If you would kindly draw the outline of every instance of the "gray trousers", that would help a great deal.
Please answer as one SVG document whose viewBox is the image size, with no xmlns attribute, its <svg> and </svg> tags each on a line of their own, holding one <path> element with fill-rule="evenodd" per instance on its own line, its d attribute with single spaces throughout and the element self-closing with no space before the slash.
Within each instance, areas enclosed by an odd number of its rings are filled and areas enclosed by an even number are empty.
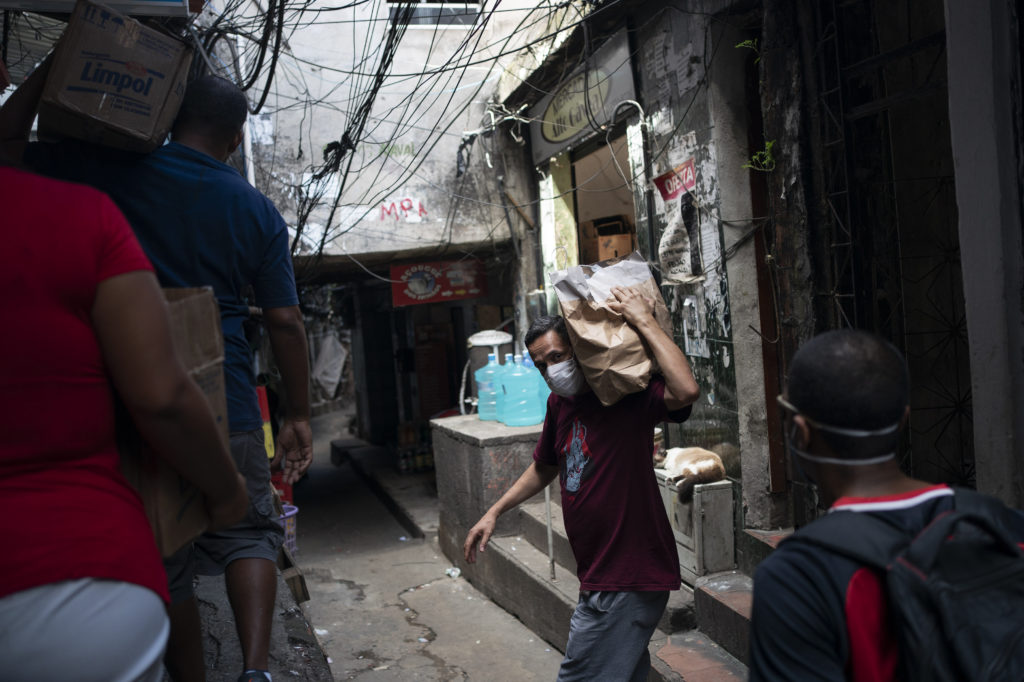
<svg viewBox="0 0 1024 682">
<path fill-rule="evenodd" d="M 588 681 L 618 681 L 641 682 L 646 680 L 650 667 L 648 644 L 668 601 L 669 592 L 642 592 L 582 591 L 571 621 L 568 645 L 558 676 L 558 682 Z"/>
</svg>

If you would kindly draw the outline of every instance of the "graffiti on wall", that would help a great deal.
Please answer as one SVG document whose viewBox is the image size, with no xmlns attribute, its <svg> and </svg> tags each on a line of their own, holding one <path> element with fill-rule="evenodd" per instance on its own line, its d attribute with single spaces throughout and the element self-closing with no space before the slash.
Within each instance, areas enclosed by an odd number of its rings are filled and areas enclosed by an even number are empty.
<svg viewBox="0 0 1024 682">
<path fill-rule="evenodd" d="M 391 219 L 396 221 L 401 220 L 414 223 L 421 222 L 428 214 L 427 210 L 421 201 L 406 197 L 397 201 L 383 202 L 380 206 L 380 221 Z"/>
</svg>

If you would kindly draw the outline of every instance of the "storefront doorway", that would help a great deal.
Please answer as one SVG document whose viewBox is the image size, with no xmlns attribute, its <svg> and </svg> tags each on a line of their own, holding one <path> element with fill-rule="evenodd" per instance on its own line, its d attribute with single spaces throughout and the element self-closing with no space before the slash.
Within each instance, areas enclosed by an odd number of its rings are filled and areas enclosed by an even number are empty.
<svg viewBox="0 0 1024 682">
<path fill-rule="evenodd" d="M 572 170 L 572 181 L 577 230 L 578 254 L 579 262 L 584 264 L 627 255 L 636 248 L 635 210 L 632 187 L 634 181 L 631 175 L 625 136 L 620 136 L 609 143 L 583 149 L 583 153 L 573 155 Z"/>
</svg>

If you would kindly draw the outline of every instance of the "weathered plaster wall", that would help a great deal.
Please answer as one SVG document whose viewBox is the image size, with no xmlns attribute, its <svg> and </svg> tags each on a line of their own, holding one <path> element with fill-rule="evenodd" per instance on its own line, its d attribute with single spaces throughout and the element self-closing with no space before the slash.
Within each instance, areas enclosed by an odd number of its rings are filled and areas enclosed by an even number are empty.
<svg viewBox="0 0 1024 682">
<path fill-rule="evenodd" d="M 743 478 L 742 497 L 744 527 L 768 530 L 786 523 L 785 499 L 772 493 L 769 466 L 769 419 L 772 396 L 766 394 L 766 368 L 763 358 L 767 345 L 769 354 L 774 353 L 770 332 L 762 328 L 761 307 L 775 304 L 770 291 L 759 292 L 757 254 L 754 234 L 763 229 L 765 215 L 756 213 L 751 192 L 751 173 L 763 173 L 745 167 L 750 154 L 750 137 L 757 138 L 760 131 L 751 131 L 750 127 L 757 124 L 748 113 L 749 93 L 746 73 L 757 52 L 735 46 L 748 39 L 749 32 L 730 22 L 721 21 L 713 25 L 710 39 L 717 50 L 708 71 L 709 107 L 714 124 L 712 135 L 720 160 L 717 171 L 721 192 L 722 231 L 725 250 L 735 367 L 739 440 Z"/>
<path fill-rule="evenodd" d="M 657 177 L 690 159 L 695 163 L 696 185 L 692 192 L 703 273 L 697 280 L 686 283 L 663 282 L 662 290 L 671 314 L 677 343 L 687 352 L 703 393 L 688 423 L 669 428 L 668 444 L 705 446 L 739 445 L 738 412 L 730 303 L 721 228 L 721 188 L 718 180 L 720 163 L 744 163 L 741 159 L 721 161 L 718 157 L 705 77 L 706 65 L 710 60 L 707 19 L 702 15 L 662 9 L 636 19 L 641 28 L 636 35 L 640 95 L 646 109 L 650 144 L 650 177 Z M 637 228 L 641 251 L 658 263 L 658 246 L 665 229 L 682 218 L 679 198 L 665 202 L 657 191 L 646 193 L 648 185 L 638 184 L 637 207 L 641 216 L 648 196 L 653 203 L 653 224 Z"/>
<path fill-rule="evenodd" d="M 481 134 L 469 148 L 469 166 L 461 178 L 456 175 L 456 157 L 463 133 L 484 130 L 493 120 L 485 112 L 488 94 L 494 89 L 511 56 L 488 63 L 485 57 L 511 50 L 528 36 L 515 27 L 538 2 L 514 0 L 493 14 L 479 37 L 469 41 L 479 47 L 468 66 L 417 77 L 426 68 L 458 67 L 459 46 L 472 35 L 463 27 L 410 27 L 401 41 L 390 76 L 383 83 L 363 133 L 351 155 L 351 167 L 338 210 L 332 218 L 328 212 L 340 187 L 336 179 L 324 184 L 324 199 L 311 216 L 299 251 L 315 251 L 329 218 L 327 255 L 426 250 L 452 243 L 476 247 L 509 240 L 508 224 L 498 198 L 501 194 L 491 140 Z M 294 225 L 303 182 L 308 183 L 310 170 L 321 162 L 325 145 L 340 138 L 372 80 L 368 75 L 353 75 L 350 71 L 373 72 L 387 27 L 387 5 L 358 5 L 347 12 L 331 12 L 331 18 L 350 21 L 313 23 L 289 37 L 289 53 L 306 62 L 284 68 L 259 124 L 255 142 L 259 186 L 278 204 L 288 221 Z"/>
<path fill-rule="evenodd" d="M 946 0 L 946 32 L 949 67 L 949 105 L 956 180 L 956 198 L 960 216 L 960 243 L 969 336 L 977 485 L 980 491 L 996 495 L 1016 508 L 1024 504 L 1024 480 L 1019 451 L 1024 432 L 1024 251 L 1022 247 L 1022 111 L 1019 32 L 1020 24 L 1012 2 L 973 3 L 966 0 Z"/>
</svg>

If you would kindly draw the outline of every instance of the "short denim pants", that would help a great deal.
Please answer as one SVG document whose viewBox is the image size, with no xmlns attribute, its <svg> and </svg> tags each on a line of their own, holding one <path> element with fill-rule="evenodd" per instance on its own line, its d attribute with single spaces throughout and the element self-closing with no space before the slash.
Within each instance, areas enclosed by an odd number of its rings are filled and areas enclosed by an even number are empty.
<svg viewBox="0 0 1024 682">
<path fill-rule="evenodd" d="M 164 560 L 172 603 L 178 603 L 193 597 L 193 580 L 195 575 L 221 575 L 230 563 L 238 559 L 258 558 L 276 562 L 284 537 L 283 528 L 274 509 L 271 490 L 269 461 L 264 444 L 264 432 L 261 428 L 252 431 L 232 433 L 230 440 L 231 453 L 238 470 L 245 478 L 249 502 L 247 514 L 241 522 L 230 528 L 204 534 L 175 554 Z"/>
</svg>

